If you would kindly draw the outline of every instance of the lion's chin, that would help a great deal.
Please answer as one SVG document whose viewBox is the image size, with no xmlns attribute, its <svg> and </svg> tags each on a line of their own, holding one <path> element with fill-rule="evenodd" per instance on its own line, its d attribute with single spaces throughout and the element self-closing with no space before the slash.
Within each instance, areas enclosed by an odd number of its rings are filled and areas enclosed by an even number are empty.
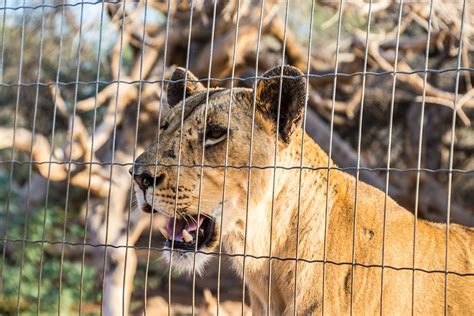
<svg viewBox="0 0 474 316">
<path fill-rule="evenodd" d="M 192 276 L 194 271 L 197 275 L 201 276 L 205 270 L 206 267 L 211 258 L 212 254 L 204 253 L 200 252 L 194 253 L 195 252 L 179 249 L 174 249 L 172 252 L 172 259 L 170 256 L 171 250 L 165 245 L 164 250 L 162 255 L 167 264 L 170 264 L 171 259 L 171 270 L 176 273 L 180 274 L 184 274 Z"/>
</svg>

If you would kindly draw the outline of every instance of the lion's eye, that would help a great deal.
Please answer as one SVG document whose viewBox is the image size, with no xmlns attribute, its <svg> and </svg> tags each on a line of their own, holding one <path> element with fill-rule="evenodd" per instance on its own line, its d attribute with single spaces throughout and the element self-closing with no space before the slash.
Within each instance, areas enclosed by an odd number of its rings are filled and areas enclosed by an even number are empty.
<svg viewBox="0 0 474 316">
<path fill-rule="evenodd" d="M 221 142 L 226 139 L 227 135 L 227 129 L 219 126 L 209 126 L 206 132 L 205 143 L 206 146 L 210 146 Z"/>
<path fill-rule="evenodd" d="M 169 122 L 164 122 L 160 127 L 160 129 L 167 129 L 169 126 Z"/>
</svg>

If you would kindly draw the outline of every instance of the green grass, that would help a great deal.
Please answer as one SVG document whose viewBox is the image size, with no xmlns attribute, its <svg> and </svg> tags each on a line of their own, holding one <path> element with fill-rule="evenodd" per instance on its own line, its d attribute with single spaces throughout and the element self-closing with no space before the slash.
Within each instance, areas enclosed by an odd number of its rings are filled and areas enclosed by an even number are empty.
<svg viewBox="0 0 474 316">
<path fill-rule="evenodd" d="M 17 301 L 20 278 L 20 270 L 22 266 L 22 272 L 20 296 L 20 312 L 25 313 L 36 313 L 40 270 L 40 261 L 42 250 L 44 255 L 42 269 L 42 281 L 39 288 L 41 305 L 40 313 L 57 313 L 58 309 L 61 257 L 61 244 L 45 243 L 42 249 L 44 215 L 46 218 L 44 229 L 44 239 L 48 241 L 60 241 L 62 237 L 64 216 L 63 209 L 53 204 L 45 210 L 44 206 L 36 209 L 30 209 L 27 230 L 27 240 L 32 242 L 22 242 L 25 228 L 25 210 L 24 201 L 12 190 L 10 201 L 7 238 L 12 241 L 0 244 L 2 254 L 6 246 L 6 257 L 3 266 L 3 287 L 0 294 L 0 314 L 15 314 L 17 309 Z M 73 254 L 74 261 L 69 255 L 64 256 L 61 296 L 61 312 L 77 311 L 79 305 L 81 270 L 82 246 L 70 246 L 66 245 L 64 250 L 68 255 Z M 94 267 L 86 264 L 83 271 L 84 285 L 82 296 L 83 303 L 98 304 L 100 292 L 96 288 L 96 273 Z M 0 172 L 0 223 L 2 238 L 6 220 L 6 211 L 8 183 L 8 174 Z M 68 223 L 66 233 L 66 241 L 81 242 L 83 234 L 83 228 L 74 222 Z M 23 265 L 21 264 L 23 255 Z"/>
</svg>

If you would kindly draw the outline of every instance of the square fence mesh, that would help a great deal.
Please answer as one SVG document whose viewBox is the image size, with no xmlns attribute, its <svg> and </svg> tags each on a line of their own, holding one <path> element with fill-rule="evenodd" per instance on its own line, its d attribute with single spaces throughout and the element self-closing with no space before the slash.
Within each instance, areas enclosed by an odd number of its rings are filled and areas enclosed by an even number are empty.
<svg viewBox="0 0 474 316">
<path fill-rule="evenodd" d="M 2 256 L 0 268 L 0 314 L 178 314 L 223 315 L 252 314 L 381 313 L 407 313 L 455 313 L 457 303 L 472 307 L 474 288 L 473 257 L 463 259 L 459 244 L 472 253 L 472 228 L 474 221 L 474 131 L 470 122 L 474 114 L 473 68 L 469 64 L 474 55 L 474 4 L 465 0 L 228 0 L 152 0 L 136 1 L 2 0 L 0 6 L 0 227 Z M 440 222 L 437 248 L 431 250 L 440 260 L 423 265 L 426 253 L 425 220 Z M 395 202 L 407 209 L 403 228 L 394 220 Z M 337 217 L 336 206 L 344 191 L 347 208 L 343 217 Z M 393 240 L 405 239 L 404 250 L 393 256 Z M 404 290 L 404 297 L 394 302 L 394 286 Z M 373 226 L 367 227 L 367 209 L 373 209 Z M 466 302 L 451 289 L 461 284 Z M 431 292 L 439 295 L 434 304 L 426 303 Z M 464 230 L 465 241 L 459 241 L 459 230 Z M 341 288 L 333 287 L 341 274 Z M 261 120 L 275 123 L 268 128 Z M 464 270 L 456 263 L 464 259 Z M 308 300 L 307 292 L 317 293 Z"/>
</svg>

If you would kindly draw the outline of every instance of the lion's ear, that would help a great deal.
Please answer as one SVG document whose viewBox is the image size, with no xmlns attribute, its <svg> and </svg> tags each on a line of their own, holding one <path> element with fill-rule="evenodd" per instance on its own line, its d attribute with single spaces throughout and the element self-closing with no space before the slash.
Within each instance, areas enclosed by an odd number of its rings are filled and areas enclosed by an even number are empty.
<svg viewBox="0 0 474 316">
<path fill-rule="evenodd" d="M 183 68 L 179 67 L 173 72 L 171 77 L 170 82 L 167 89 L 167 98 L 169 106 L 173 107 L 177 104 L 183 100 L 183 97 L 187 98 L 195 94 L 199 91 L 205 90 L 204 85 L 189 71 Z"/>
<path fill-rule="evenodd" d="M 290 66 L 279 66 L 273 68 L 265 73 L 258 83 L 256 89 L 257 105 L 260 111 L 272 121 L 277 126 L 278 111 L 279 113 L 279 130 L 278 128 L 279 137 L 283 142 L 288 143 L 291 136 L 301 124 L 306 97 L 306 82 L 303 73 L 297 68 Z"/>
</svg>

